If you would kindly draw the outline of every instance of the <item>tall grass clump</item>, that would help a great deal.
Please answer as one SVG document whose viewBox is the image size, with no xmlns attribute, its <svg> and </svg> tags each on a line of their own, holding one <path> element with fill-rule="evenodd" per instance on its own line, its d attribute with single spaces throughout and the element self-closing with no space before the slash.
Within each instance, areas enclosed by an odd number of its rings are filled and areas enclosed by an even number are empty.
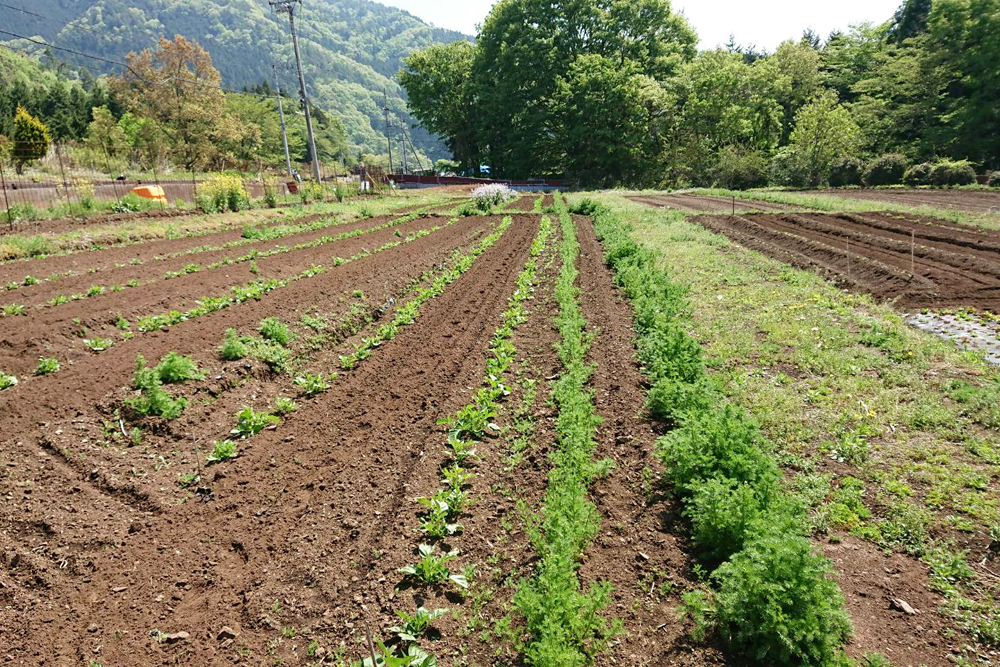
<svg viewBox="0 0 1000 667">
<path fill-rule="evenodd" d="M 699 345 L 684 331 L 688 320 L 684 293 L 658 266 L 656 253 L 640 246 L 630 237 L 630 227 L 603 205 L 586 199 L 574 211 L 593 216 L 596 231 L 605 248 L 607 263 L 635 309 L 638 357 L 651 383 L 649 401 L 652 414 L 674 428 L 657 442 L 656 450 L 665 467 L 665 480 L 683 505 L 700 559 L 711 571 L 712 597 L 699 606 L 700 630 L 708 624 L 730 652 L 767 665 L 823 667 L 843 664 L 843 645 L 851 629 L 839 588 L 830 577 L 830 561 L 817 553 L 809 538 L 805 509 L 781 487 L 781 473 L 756 423 L 741 409 L 729 403 L 706 375 Z"/>
<path fill-rule="evenodd" d="M 591 458 L 596 446 L 594 438 L 600 420 L 594 407 L 592 391 L 586 387 L 594 369 L 585 359 L 593 338 L 585 332 L 586 323 L 579 307 L 579 290 L 575 284 L 578 273 L 575 264 L 580 251 L 574 223 L 559 195 L 556 206 L 561 222 L 562 241 L 560 250 L 562 265 L 554 293 L 559 307 L 556 323 L 560 336 L 556 349 L 564 371 L 552 390 L 558 412 L 556 421 L 557 443 L 551 457 L 551 467 L 539 525 L 531 530 L 532 542 L 540 557 L 533 578 L 523 581 L 514 597 L 514 604 L 523 615 L 531 638 L 523 650 L 528 664 L 545 667 L 588 665 L 618 631 L 618 623 L 610 623 L 597 613 L 610 602 L 610 585 L 598 582 L 584 591 L 577 576 L 578 561 L 584 549 L 596 534 L 599 526 L 599 513 L 588 497 L 588 489 L 599 468 Z"/>
</svg>

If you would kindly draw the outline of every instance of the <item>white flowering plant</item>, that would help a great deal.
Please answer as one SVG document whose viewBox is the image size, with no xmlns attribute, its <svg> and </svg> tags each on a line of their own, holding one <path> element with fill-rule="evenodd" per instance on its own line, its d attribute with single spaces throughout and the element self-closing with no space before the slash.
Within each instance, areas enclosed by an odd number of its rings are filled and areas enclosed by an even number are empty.
<svg viewBox="0 0 1000 667">
<path fill-rule="evenodd" d="M 472 198 L 476 207 L 482 211 L 486 211 L 492 208 L 506 203 L 516 198 L 518 194 L 508 186 L 501 184 L 490 184 L 477 187 L 471 193 Z"/>
</svg>

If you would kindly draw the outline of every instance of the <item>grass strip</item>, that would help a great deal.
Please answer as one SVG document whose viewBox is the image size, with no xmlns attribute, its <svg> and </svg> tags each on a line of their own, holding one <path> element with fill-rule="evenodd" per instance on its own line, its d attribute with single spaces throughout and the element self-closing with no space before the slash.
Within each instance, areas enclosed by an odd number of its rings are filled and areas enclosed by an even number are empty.
<svg viewBox="0 0 1000 667">
<path fill-rule="evenodd" d="M 606 260 L 635 309 L 638 356 L 652 385 L 648 397 L 651 413 L 674 429 L 657 442 L 657 452 L 666 467 L 665 477 L 684 506 L 702 562 L 710 569 L 714 592 L 693 591 L 683 597 L 695 619 L 697 636 L 714 631 L 731 652 L 756 660 L 758 664 L 816 666 L 844 664 L 843 645 L 851 629 L 839 588 L 830 578 L 831 562 L 817 553 L 809 538 L 809 522 L 805 507 L 784 490 L 779 469 L 755 422 L 740 408 L 731 405 L 708 379 L 699 344 L 685 332 L 688 321 L 685 291 L 656 266 L 657 253 L 636 243 L 630 236 L 631 229 L 602 204 L 583 199 L 575 212 L 593 216 L 596 231 L 606 250 Z"/>
<path fill-rule="evenodd" d="M 577 573 L 580 556 L 599 529 L 599 514 L 588 498 L 588 487 L 602 468 L 591 459 L 596 446 L 594 437 L 600 421 L 593 402 L 593 392 L 587 386 L 594 369 L 585 361 L 593 336 L 585 332 L 586 324 L 580 309 L 576 262 L 580 250 L 574 223 L 561 197 L 557 196 L 555 209 L 558 214 L 562 235 L 560 250 L 562 265 L 554 292 L 560 310 L 554 322 L 560 333 L 556 351 L 565 371 L 554 385 L 553 395 L 558 411 L 555 426 L 557 437 L 541 514 L 529 528 L 529 534 L 539 557 L 534 576 L 521 582 L 512 602 L 524 617 L 530 639 L 520 648 L 527 663 L 542 667 L 570 667 L 589 664 L 619 630 L 618 622 L 609 622 L 597 613 L 609 603 L 610 584 L 598 583 L 583 592 Z"/>
</svg>

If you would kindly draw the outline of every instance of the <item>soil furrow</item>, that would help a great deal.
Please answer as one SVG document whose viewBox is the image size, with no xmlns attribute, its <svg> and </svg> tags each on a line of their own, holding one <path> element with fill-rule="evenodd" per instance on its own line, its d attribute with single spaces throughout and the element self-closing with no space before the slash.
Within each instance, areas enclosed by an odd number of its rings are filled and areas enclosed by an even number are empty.
<svg viewBox="0 0 1000 667">
<path fill-rule="evenodd" d="M 227 248 L 203 245 L 177 256 L 173 253 L 145 258 L 140 266 L 125 262 L 102 266 L 89 266 L 85 272 L 68 275 L 64 274 L 57 280 L 46 280 L 36 285 L 23 287 L 8 294 L 6 298 L 30 307 L 40 305 L 58 295 L 69 295 L 86 293 L 89 287 L 96 284 L 109 288 L 114 285 L 125 285 L 131 280 L 137 280 L 143 285 L 163 279 L 167 272 L 182 272 L 184 268 L 193 264 L 203 270 L 207 266 L 216 262 L 241 258 L 254 252 L 263 253 L 317 240 L 325 236 L 332 236 L 378 225 L 395 218 L 385 217 L 352 221 L 338 221 L 334 216 L 330 216 L 328 223 L 320 228 L 270 239 L 243 243 Z"/>
<path fill-rule="evenodd" d="M 491 333 L 531 241 L 537 218 L 520 219 L 462 278 L 426 307 L 426 312 L 375 355 L 275 431 L 254 437 L 236 461 L 212 472 L 213 502 L 179 505 L 164 516 L 151 518 L 135 538 L 124 537 L 114 554 L 97 554 L 90 582 L 77 582 L 78 590 L 56 589 L 46 593 L 58 615 L 51 624 L 31 620 L 29 636 L 18 639 L 17 656 L 46 655 L 56 659 L 90 659 L 94 645 L 102 645 L 101 658 L 116 665 L 213 664 L 239 647 L 253 647 L 255 656 L 266 654 L 265 640 L 274 639 L 278 655 L 291 655 L 280 630 L 295 624 L 302 637 L 324 628 L 324 646 L 350 636 L 352 618 L 380 601 L 374 572 L 399 559 L 409 559 L 409 548 L 393 538 L 410 519 L 410 511 L 397 511 L 409 502 L 410 474 L 436 474 L 436 464 L 419 453 L 442 443 L 443 431 L 435 420 L 467 402 L 468 388 L 482 374 Z M 146 634 L 152 628 L 190 633 L 182 642 L 158 644 Z M 235 646 L 222 646 L 216 637 L 224 624 L 238 635 Z M 72 599 L 101 600 L 72 614 L 61 606 Z M 141 573 L 120 565 L 142 561 Z"/>
<path fill-rule="evenodd" d="M 226 296 L 232 287 L 259 280 L 289 278 L 312 266 L 329 265 L 336 256 L 348 257 L 362 250 L 376 247 L 395 238 L 397 233 L 403 236 L 447 221 L 440 218 L 418 218 L 402 225 L 316 247 L 288 252 L 257 260 L 254 266 L 223 266 L 213 270 L 183 275 L 163 283 L 163 288 L 134 288 L 68 303 L 63 306 L 32 311 L 32 315 L 0 319 L 0 367 L 9 373 L 29 374 L 40 356 L 57 357 L 61 362 L 81 360 L 93 354 L 82 341 L 97 336 L 118 338 L 115 323 L 120 315 L 129 321 L 173 310 L 182 311 L 193 306 L 200 298 Z M 143 339 L 149 334 L 139 333 L 136 338 Z"/>
<path fill-rule="evenodd" d="M 948 306 L 968 306 L 994 311 L 1000 309 L 997 288 L 1000 282 L 1000 249 L 990 254 L 985 239 L 990 235 L 976 235 L 971 238 L 964 232 L 953 244 L 925 237 L 918 246 L 905 241 L 908 235 L 885 229 L 892 219 L 882 218 L 877 225 L 864 226 L 866 218 L 860 216 L 847 221 L 836 215 L 814 214 L 791 216 L 758 215 L 738 218 L 727 216 L 700 216 L 693 219 L 708 228 L 728 236 L 742 244 L 801 267 L 819 267 L 856 289 L 866 291 L 906 309 Z M 944 235 L 946 227 L 932 230 L 931 235 Z M 977 239 L 978 247 L 969 248 L 967 244 Z"/>
</svg>

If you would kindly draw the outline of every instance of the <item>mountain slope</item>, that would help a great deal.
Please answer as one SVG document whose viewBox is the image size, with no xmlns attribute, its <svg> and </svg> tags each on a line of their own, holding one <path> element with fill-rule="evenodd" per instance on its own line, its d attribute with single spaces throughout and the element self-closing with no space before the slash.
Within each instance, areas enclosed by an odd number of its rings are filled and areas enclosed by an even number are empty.
<svg viewBox="0 0 1000 667">
<path fill-rule="evenodd" d="M 181 34 L 202 44 L 210 53 L 227 87 L 236 88 L 272 79 L 271 63 L 277 63 L 282 87 L 295 91 L 294 60 L 286 15 L 275 15 L 265 0 L 229 0 L 223 4 L 207 0 L 138 0 L 126 3 L 119 0 L 33 0 L 29 5 L 22 0 L 13 1 L 47 19 L 0 8 L 0 16 L 12 32 L 41 37 L 55 45 L 121 61 L 128 52 L 152 47 L 160 37 Z M 349 137 L 359 150 L 380 154 L 386 153 L 382 92 L 386 90 L 392 117 L 410 127 L 416 123 L 407 110 L 404 95 L 395 78 L 402 59 L 413 51 L 433 44 L 469 38 L 459 33 L 431 27 L 406 12 L 365 0 L 305 0 L 296 19 L 309 94 L 320 107 L 341 117 Z M 414 145 L 433 159 L 447 155 L 437 139 L 420 129 L 412 131 Z M 61 57 L 99 72 L 109 71 L 102 63 L 58 53 Z"/>
</svg>

